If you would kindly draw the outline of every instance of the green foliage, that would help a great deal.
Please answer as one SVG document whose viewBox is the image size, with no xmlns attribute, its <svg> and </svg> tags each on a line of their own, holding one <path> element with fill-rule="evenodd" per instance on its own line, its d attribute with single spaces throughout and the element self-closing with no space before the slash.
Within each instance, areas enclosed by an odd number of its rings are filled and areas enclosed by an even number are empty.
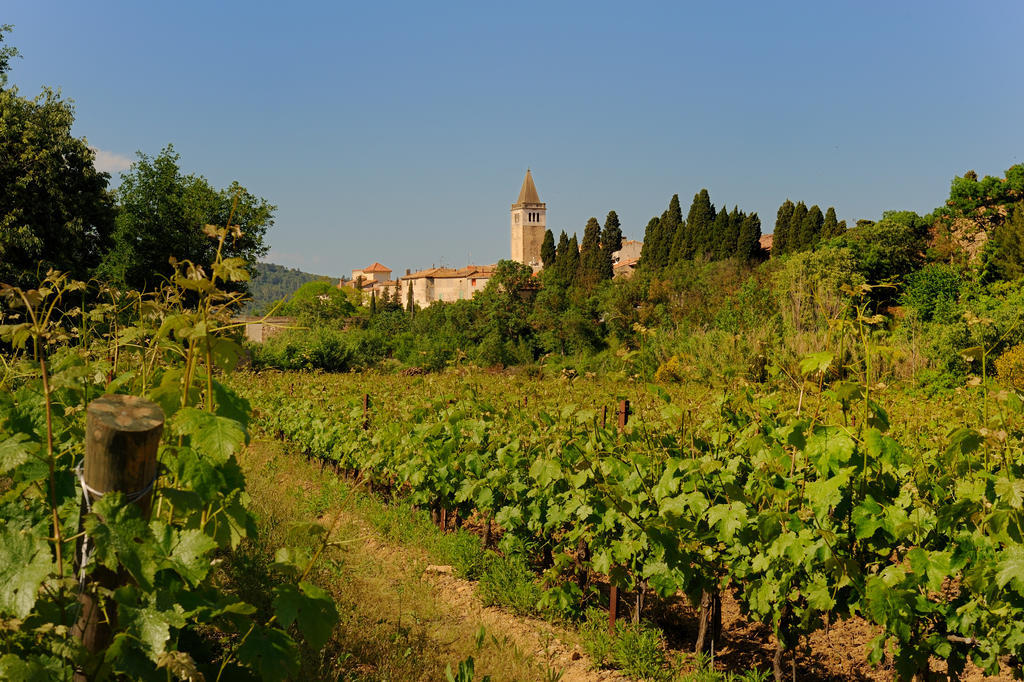
<svg viewBox="0 0 1024 682">
<path fill-rule="evenodd" d="M 557 252 L 552 231 L 549 228 L 545 233 L 541 248 L 541 259 L 544 268 L 549 268 L 554 266 L 556 259 Z"/>
<path fill-rule="evenodd" d="M 601 227 L 596 218 L 591 217 L 586 224 L 580 253 L 580 284 L 584 287 L 589 289 L 594 287 L 603 277 L 606 270 L 603 252 L 600 245 Z"/>
<path fill-rule="evenodd" d="M 0 339 L 4 344 L 0 382 L 5 398 L 0 398 L 0 454 L 3 460 L 0 502 L 0 618 L 6 624 L 1 676 L 22 679 L 65 679 L 75 667 L 91 679 L 163 679 L 172 674 L 213 678 L 220 674 L 278 680 L 298 671 L 298 643 L 284 628 L 294 623 L 308 645 L 321 646 L 338 618 L 331 596 L 304 580 L 313 566 L 310 557 L 293 560 L 290 570 L 296 581 L 278 586 L 272 607 L 264 613 L 220 583 L 214 556 L 234 550 L 255 531 L 236 454 L 248 439 L 249 402 L 220 382 L 223 370 L 232 370 L 241 350 L 227 335 L 230 316 L 242 295 L 223 291 L 222 286 L 248 277 L 243 267 L 217 250 L 216 260 L 203 268 L 188 261 L 176 263 L 167 289 L 157 295 L 105 292 L 112 302 L 78 308 L 86 286 L 54 271 L 35 290 L 1 287 Z M 149 498 L 148 513 L 115 490 L 84 504 L 76 470 L 83 463 L 86 407 L 93 398 L 118 391 L 148 397 L 162 406 L 168 425 L 157 458 L 163 474 Z M 98 650 L 90 653 L 70 634 L 80 612 L 78 594 L 84 589 L 104 612 L 116 615 L 110 641 L 99 640 Z M 115 589 L 99 588 L 105 570 L 108 576 L 123 576 Z M 210 235 L 220 244 L 230 236 L 228 228 L 215 228 Z M 325 530 L 317 525 L 322 547 L 328 542 Z"/>
<path fill-rule="evenodd" d="M 878 223 L 862 223 L 846 233 L 843 241 L 852 250 L 857 262 L 857 269 L 869 283 L 877 283 L 904 277 L 922 265 L 925 245 L 924 240 L 928 222 L 911 212 L 887 212 Z"/>
<path fill-rule="evenodd" d="M 339 326 L 342 320 L 353 315 L 356 311 L 345 292 L 329 281 L 317 279 L 301 285 L 291 296 L 286 303 L 278 308 L 278 314 L 296 317 L 301 325 L 314 327 L 325 326 Z"/>
<path fill-rule="evenodd" d="M 179 167 L 179 156 L 169 144 L 154 158 L 140 152 L 131 169 L 122 175 L 122 181 L 117 193 L 119 204 L 112 249 L 105 257 L 99 273 L 104 278 L 135 288 L 155 287 L 173 274 L 170 257 L 197 263 L 211 263 L 218 255 L 254 262 L 268 251 L 263 239 L 267 229 L 272 226 L 276 207 L 250 193 L 235 181 L 224 190 L 215 190 L 203 176 L 183 175 Z M 231 238 L 220 243 L 210 240 L 206 226 L 213 224 L 232 227 Z M 231 282 L 230 286 L 244 289 L 244 282 Z"/>
<path fill-rule="evenodd" d="M 607 215 L 600 238 L 601 246 L 601 272 L 600 279 L 610 280 L 613 276 L 613 254 L 621 249 L 623 237 L 619 219 L 616 212 L 612 210 Z"/>
<path fill-rule="evenodd" d="M 1018 344 L 1005 351 L 995 362 L 996 370 L 1001 381 L 1005 384 L 1019 390 L 1024 389 L 1024 344 Z"/>
<path fill-rule="evenodd" d="M 957 268 L 944 264 L 929 264 L 907 276 L 901 299 L 901 304 L 914 310 L 922 321 L 929 321 L 934 318 L 947 322 L 952 320 L 956 311 L 955 307 L 958 300 L 963 282 L 961 273 Z"/>
<path fill-rule="evenodd" d="M 991 239 L 990 256 L 991 264 L 996 275 L 1002 279 L 1015 280 L 1024 276 L 1024 202 L 1018 202 L 1013 206 L 1009 219 L 995 229 Z"/>
<path fill-rule="evenodd" d="M 0 196 L 0 282 L 25 287 L 38 283 L 50 269 L 58 269 L 83 280 L 91 276 L 109 246 L 114 224 L 114 202 L 107 189 L 109 175 L 95 170 L 95 156 L 85 140 L 72 135 L 74 115 L 72 105 L 48 88 L 33 100 L 20 97 L 16 89 L 0 88 L 0 185 L 4 188 Z M 9 48 L 0 48 L 0 78 L 14 52 Z M 0 40 L 9 26 L 0 27 Z"/>
<path fill-rule="evenodd" d="M 777 212 L 777 216 L 774 228 L 773 237 L 772 253 L 773 257 L 788 253 L 792 248 L 792 237 L 790 225 L 795 208 L 795 206 L 791 200 L 787 198 L 779 208 Z"/>
<path fill-rule="evenodd" d="M 312 281 L 321 280 L 336 282 L 334 278 L 307 273 L 296 269 L 269 263 L 256 263 L 251 266 L 253 277 L 249 287 L 249 293 L 252 299 L 246 306 L 247 312 L 262 313 L 268 312 L 274 303 L 286 299 L 296 292 L 302 285 Z"/>
</svg>

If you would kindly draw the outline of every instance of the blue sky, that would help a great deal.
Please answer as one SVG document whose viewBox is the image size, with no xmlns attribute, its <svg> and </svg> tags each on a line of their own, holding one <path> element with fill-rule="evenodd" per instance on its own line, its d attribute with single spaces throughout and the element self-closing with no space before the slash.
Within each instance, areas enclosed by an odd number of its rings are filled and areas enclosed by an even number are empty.
<svg viewBox="0 0 1024 682">
<path fill-rule="evenodd" d="M 277 223 L 267 235 L 273 262 L 335 276 L 378 260 L 395 269 L 494 262 L 509 255 L 509 211 L 527 167 L 531 167 L 552 229 L 581 232 L 588 217 L 618 211 L 628 237 L 641 238 L 645 224 L 679 192 L 685 211 L 694 193 L 706 186 L 713 202 L 758 212 L 768 233 L 778 206 L 786 197 L 836 208 L 841 219 L 876 218 L 887 209 L 931 210 L 945 200 L 951 179 L 969 169 L 994 176 L 1024 159 L 1024 95 L 1019 72 L 1024 6 L 1019 0 L 980 2 L 457 2 L 66 2 L 7 0 L 0 21 L 16 25 L 7 40 L 24 54 L 13 66 L 11 80 L 27 96 L 51 85 L 76 102 L 76 134 L 87 137 L 109 168 L 119 168 L 139 150 L 154 155 L 173 142 L 185 171 L 203 174 L 219 187 L 235 179 L 278 206 Z"/>
</svg>

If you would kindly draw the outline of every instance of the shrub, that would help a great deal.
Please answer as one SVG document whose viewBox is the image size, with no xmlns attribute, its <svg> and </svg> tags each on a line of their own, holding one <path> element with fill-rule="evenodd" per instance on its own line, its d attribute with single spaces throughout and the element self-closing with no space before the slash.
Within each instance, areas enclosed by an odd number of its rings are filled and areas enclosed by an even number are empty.
<svg viewBox="0 0 1024 682">
<path fill-rule="evenodd" d="M 996 371 L 1003 383 L 1016 389 L 1024 389 L 1024 344 L 1018 344 L 1005 352 L 995 361 Z"/>
<path fill-rule="evenodd" d="M 959 297 L 962 283 L 960 272 L 954 267 L 944 264 L 930 264 L 907 277 L 904 292 L 901 298 L 901 304 L 914 310 L 922 321 L 929 321 L 933 319 L 948 320 L 955 316 L 956 303 Z"/>
</svg>

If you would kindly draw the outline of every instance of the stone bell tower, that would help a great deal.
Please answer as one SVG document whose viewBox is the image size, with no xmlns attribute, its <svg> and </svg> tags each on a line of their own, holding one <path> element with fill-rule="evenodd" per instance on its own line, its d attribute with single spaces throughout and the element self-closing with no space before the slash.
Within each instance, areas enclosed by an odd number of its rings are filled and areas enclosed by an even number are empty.
<svg viewBox="0 0 1024 682">
<path fill-rule="evenodd" d="M 546 204 L 541 202 L 529 168 L 524 178 L 517 202 L 511 205 L 511 260 L 531 266 L 536 270 L 541 267 L 541 248 L 546 229 Z"/>
</svg>

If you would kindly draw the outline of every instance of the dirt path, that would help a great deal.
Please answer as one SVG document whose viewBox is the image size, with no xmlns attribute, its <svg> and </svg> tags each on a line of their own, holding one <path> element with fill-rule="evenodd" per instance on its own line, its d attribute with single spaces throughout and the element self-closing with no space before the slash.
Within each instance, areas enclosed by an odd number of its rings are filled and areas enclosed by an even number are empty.
<svg viewBox="0 0 1024 682">
<path fill-rule="evenodd" d="M 316 579 L 335 595 L 342 620 L 328 654 L 342 660 L 339 665 L 353 679 L 427 680 L 444 678 L 442 670 L 472 655 L 476 663 L 476 681 L 490 674 L 494 680 L 561 680 L 565 682 L 613 681 L 629 679 L 613 671 L 596 671 L 580 647 L 576 633 L 541 620 L 514 615 L 496 608 L 484 606 L 475 590 L 475 583 L 452 575 L 450 566 L 434 565 L 425 548 L 389 541 L 362 515 L 347 487 L 330 470 L 323 472 L 276 440 L 256 440 L 240 457 L 256 512 L 268 521 L 270 532 L 283 531 L 289 523 L 316 521 L 334 529 L 333 536 L 341 544 Z"/>
</svg>

